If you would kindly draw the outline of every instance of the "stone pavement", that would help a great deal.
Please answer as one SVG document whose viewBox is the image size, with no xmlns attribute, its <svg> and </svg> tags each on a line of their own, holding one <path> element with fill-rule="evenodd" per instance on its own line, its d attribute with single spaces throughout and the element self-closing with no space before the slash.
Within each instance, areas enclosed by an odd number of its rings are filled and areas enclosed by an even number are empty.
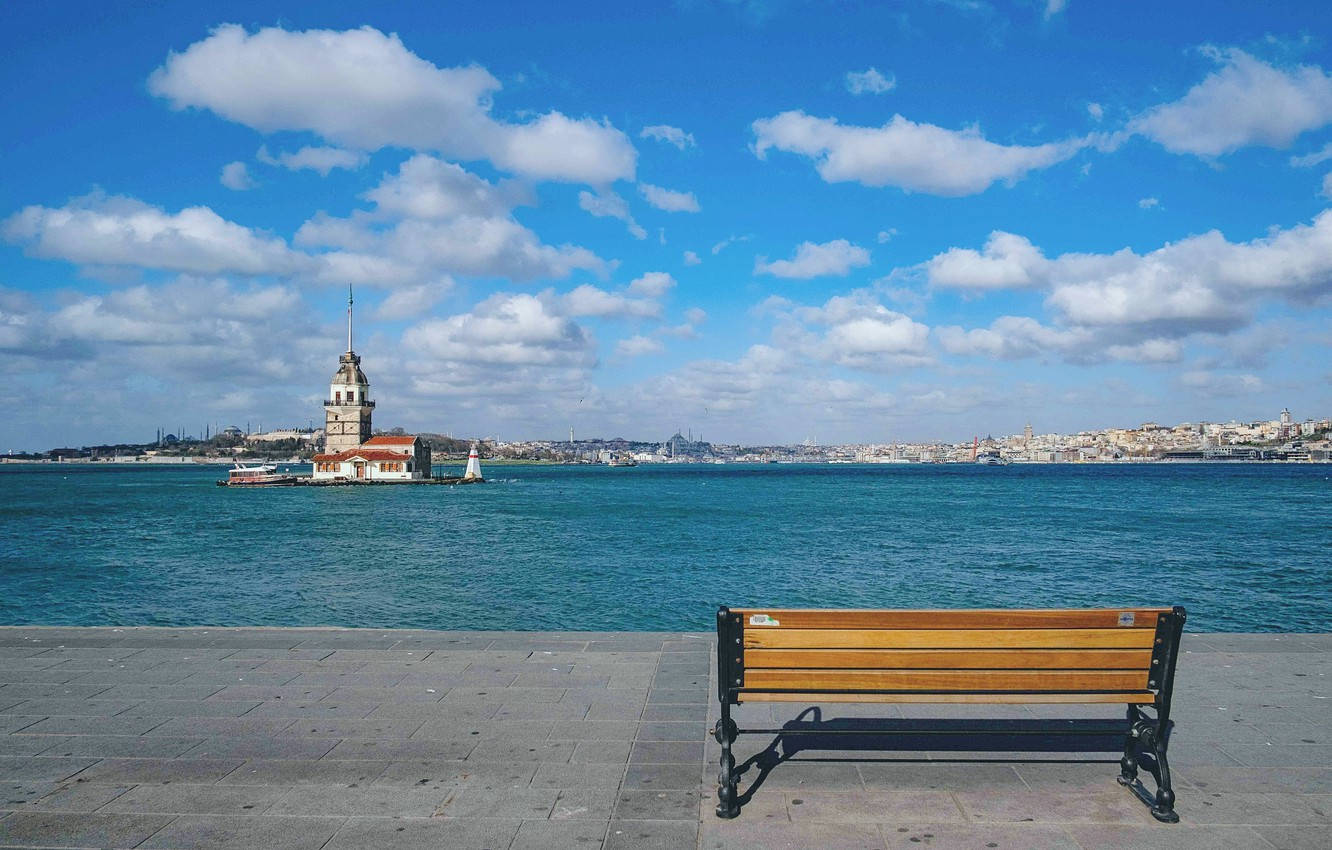
<svg viewBox="0 0 1332 850">
<path fill-rule="evenodd" d="M 1022 739 L 1034 752 L 1017 752 L 1012 738 L 916 736 L 881 742 L 900 749 L 819 749 L 848 741 L 743 735 L 736 746 L 744 808 L 738 820 L 720 821 L 713 814 L 718 747 L 705 732 L 717 713 L 710 635 L 666 633 L 433 632 L 408 630 L 64 628 L 0 627 L 0 847 L 225 848 L 666 848 L 1103 848 L 1323 848 L 1332 844 L 1332 635 L 1187 635 L 1178 674 L 1172 758 L 1181 824 L 1159 825 L 1114 779 L 1118 757 L 1113 740 L 1094 752 L 1069 752 L 1061 739 Z M 821 718 L 959 719 L 1123 716 L 1115 707 L 820 706 Z M 740 726 L 780 727 L 810 707 L 754 704 L 737 709 Z"/>
</svg>

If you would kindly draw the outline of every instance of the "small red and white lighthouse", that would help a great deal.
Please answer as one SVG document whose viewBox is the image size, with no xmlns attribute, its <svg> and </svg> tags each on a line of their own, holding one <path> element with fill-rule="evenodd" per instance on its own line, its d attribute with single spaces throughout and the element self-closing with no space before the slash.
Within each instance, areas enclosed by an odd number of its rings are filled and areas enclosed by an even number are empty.
<svg viewBox="0 0 1332 850">
<path fill-rule="evenodd" d="M 466 469 L 462 480 L 483 480 L 480 468 L 478 451 L 476 443 L 473 443 L 470 449 Z"/>
</svg>

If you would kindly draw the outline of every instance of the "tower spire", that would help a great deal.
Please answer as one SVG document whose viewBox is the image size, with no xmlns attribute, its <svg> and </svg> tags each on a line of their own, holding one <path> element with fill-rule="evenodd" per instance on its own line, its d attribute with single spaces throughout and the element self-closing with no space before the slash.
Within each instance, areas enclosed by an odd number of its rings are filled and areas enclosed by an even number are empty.
<svg viewBox="0 0 1332 850">
<path fill-rule="evenodd" d="M 347 349 L 349 352 L 353 351 L 352 335 L 353 319 L 353 304 L 352 285 L 349 283 L 348 298 L 347 321 L 347 334 L 348 344 Z"/>
</svg>

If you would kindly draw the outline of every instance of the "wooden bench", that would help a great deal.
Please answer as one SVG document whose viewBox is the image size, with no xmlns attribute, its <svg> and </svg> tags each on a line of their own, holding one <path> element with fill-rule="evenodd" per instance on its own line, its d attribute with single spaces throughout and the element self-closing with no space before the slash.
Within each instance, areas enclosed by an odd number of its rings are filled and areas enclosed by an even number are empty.
<svg viewBox="0 0 1332 850">
<path fill-rule="evenodd" d="M 1182 607 L 1091 610 L 902 610 L 732 609 L 722 606 L 717 613 L 717 652 L 721 714 L 713 734 L 722 746 L 717 815 L 725 819 L 738 816 L 737 777 L 731 745 L 741 732 L 786 730 L 740 730 L 731 718 L 731 706 L 744 702 L 875 703 L 1012 703 L 1125 704 L 1128 712 L 1124 746 L 1119 781 L 1145 801 L 1158 821 L 1177 823 L 1167 758 L 1172 688 L 1185 612 Z M 1136 781 L 1140 765 L 1156 779 L 1154 797 Z"/>
</svg>

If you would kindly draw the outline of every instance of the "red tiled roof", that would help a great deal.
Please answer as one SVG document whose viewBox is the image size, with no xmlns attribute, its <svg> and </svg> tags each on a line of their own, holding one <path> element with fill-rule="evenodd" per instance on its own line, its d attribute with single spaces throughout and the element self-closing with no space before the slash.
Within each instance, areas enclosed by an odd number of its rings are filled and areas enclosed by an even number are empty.
<svg viewBox="0 0 1332 850">
<path fill-rule="evenodd" d="M 406 453 L 379 449 L 352 449 L 333 454 L 318 454 L 312 459 L 316 462 L 343 462 L 354 458 L 358 458 L 369 461 L 400 461 L 411 460 L 412 456 Z"/>
<path fill-rule="evenodd" d="M 418 439 L 416 436 L 408 435 L 406 436 L 374 436 L 363 444 L 368 446 L 385 445 L 409 445 L 414 443 Z"/>
</svg>

